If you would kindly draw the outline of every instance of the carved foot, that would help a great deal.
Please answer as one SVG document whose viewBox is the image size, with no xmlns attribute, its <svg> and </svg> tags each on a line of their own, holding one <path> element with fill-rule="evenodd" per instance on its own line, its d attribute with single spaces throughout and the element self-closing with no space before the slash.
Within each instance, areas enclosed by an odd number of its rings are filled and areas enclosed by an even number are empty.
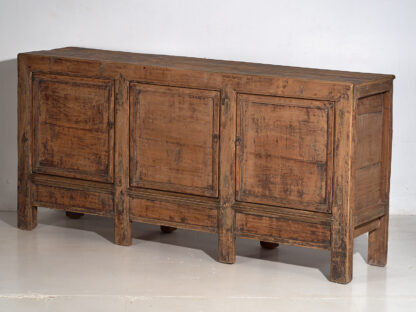
<svg viewBox="0 0 416 312">
<path fill-rule="evenodd" d="M 84 217 L 84 213 L 79 213 L 68 211 L 66 211 L 66 216 L 71 219 L 80 219 L 83 215 Z"/>
<path fill-rule="evenodd" d="M 279 244 L 278 243 L 274 243 L 270 242 L 260 241 L 260 244 L 262 248 L 267 249 L 273 249 L 279 246 Z"/>
<path fill-rule="evenodd" d="M 170 233 L 176 230 L 176 228 L 175 227 L 165 226 L 161 225 L 163 226 L 160 226 L 161 231 L 164 233 Z"/>
</svg>

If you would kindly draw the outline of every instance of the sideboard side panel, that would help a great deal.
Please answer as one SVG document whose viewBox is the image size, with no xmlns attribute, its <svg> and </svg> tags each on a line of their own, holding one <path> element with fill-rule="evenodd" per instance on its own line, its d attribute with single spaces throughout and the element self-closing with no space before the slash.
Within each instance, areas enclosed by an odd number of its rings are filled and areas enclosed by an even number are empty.
<svg viewBox="0 0 416 312">
<path fill-rule="evenodd" d="M 382 159 L 385 147 L 384 141 L 387 134 L 383 129 L 385 116 L 384 107 L 385 93 L 381 93 L 357 99 L 356 126 L 356 146 L 354 158 L 354 200 L 353 205 L 354 225 L 358 226 L 382 216 L 385 212 L 386 199 L 384 195 L 383 187 L 385 173 L 382 171 L 386 164 Z"/>
<path fill-rule="evenodd" d="M 392 130 L 393 122 L 392 118 L 393 94 L 392 85 L 390 85 L 390 89 L 383 94 L 383 137 L 381 163 L 382 170 L 381 175 L 382 175 L 381 184 L 381 198 L 384 204 L 385 209 L 384 214 L 380 219 L 380 226 L 375 230 L 369 232 L 368 245 L 368 264 L 379 266 L 384 266 L 387 264 L 388 242 L 389 209 L 390 178 L 391 168 L 392 138 Z"/>
</svg>

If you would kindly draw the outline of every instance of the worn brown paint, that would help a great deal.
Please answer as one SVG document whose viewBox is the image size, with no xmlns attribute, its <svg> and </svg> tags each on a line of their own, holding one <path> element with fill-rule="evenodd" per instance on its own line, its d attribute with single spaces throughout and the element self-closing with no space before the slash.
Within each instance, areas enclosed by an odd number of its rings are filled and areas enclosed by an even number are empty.
<svg viewBox="0 0 416 312">
<path fill-rule="evenodd" d="M 37 205 L 67 211 L 68 215 L 92 214 L 114 218 L 115 242 L 121 245 L 131 245 L 131 221 L 159 224 L 169 232 L 176 227 L 218 233 L 218 260 L 225 263 L 235 263 L 235 241 L 237 236 L 258 240 L 273 248 L 279 243 L 331 250 L 330 280 L 347 284 L 352 278 L 353 237 L 369 232 L 369 264 L 385 265 L 387 257 L 388 215 L 392 125 L 392 76 L 179 57 L 106 51 L 77 48 L 65 48 L 53 50 L 19 54 L 18 148 L 19 152 L 18 189 L 18 228 L 31 230 L 37 225 Z"/>
</svg>

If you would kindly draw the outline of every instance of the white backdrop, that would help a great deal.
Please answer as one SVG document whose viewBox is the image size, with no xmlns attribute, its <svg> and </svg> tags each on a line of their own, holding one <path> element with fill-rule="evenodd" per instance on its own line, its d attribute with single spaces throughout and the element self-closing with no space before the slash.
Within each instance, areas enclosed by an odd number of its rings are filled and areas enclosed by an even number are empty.
<svg viewBox="0 0 416 312">
<path fill-rule="evenodd" d="M 311 0 L 264 1 L 260 0 L 246 1 L 208 0 L 204 1 L 98 0 L 0 0 L 0 210 L 16 209 L 17 148 L 16 67 L 16 55 L 20 52 L 55 48 L 66 46 L 77 46 L 139 52 L 188 56 L 321 68 L 393 74 L 397 77 L 394 84 L 394 127 L 391 193 L 391 212 L 395 214 L 416 214 L 416 120 L 416 106 L 414 93 L 416 88 L 416 1 L 365 1 L 329 1 Z"/>
</svg>

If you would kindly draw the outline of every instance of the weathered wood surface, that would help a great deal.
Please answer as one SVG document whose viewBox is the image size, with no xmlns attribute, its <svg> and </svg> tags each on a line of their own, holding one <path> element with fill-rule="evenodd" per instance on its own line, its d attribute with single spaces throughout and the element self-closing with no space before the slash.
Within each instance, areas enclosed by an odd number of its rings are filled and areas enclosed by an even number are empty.
<svg viewBox="0 0 416 312">
<path fill-rule="evenodd" d="M 50 186 L 39 184 L 35 184 L 33 188 L 33 202 L 35 206 L 49 207 L 57 209 L 69 210 L 71 211 L 106 216 L 113 216 L 113 198 L 111 194 L 74 189 L 75 188 L 69 188 Z"/>
<path fill-rule="evenodd" d="M 218 222 L 218 258 L 220 262 L 233 264 L 236 259 L 236 254 L 235 211 L 233 207 L 235 200 L 235 159 L 236 131 L 235 127 L 236 123 L 236 93 L 227 84 L 223 91 L 221 101 L 221 115 L 220 157 L 219 193 Z"/>
<path fill-rule="evenodd" d="M 385 265 L 387 257 L 388 219 L 392 118 L 392 75 L 358 73 L 179 57 L 106 51 L 76 48 L 50 50 L 19 54 L 18 148 L 19 152 L 18 188 L 18 227 L 30 230 L 36 226 L 36 205 L 78 213 L 94 214 L 114 218 L 115 242 L 121 245 L 131 245 L 131 221 L 152 223 L 168 228 L 181 228 L 218 233 L 218 260 L 225 263 L 234 263 L 236 256 L 235 240 L 238 236 L 275 244 L 282 243 L 331 250 L 331 282 L 348 283 L 352 277 L 353 237 L 369 232 L 369 264 Z"/>
<path fill-rule="evenodd" d="M 352 199 L 352 156 L 356 147 L 353 143 L 353 129 L 355 125 L 352 117 L 354 113 L 354 103 L 353 90 L 351 89 L 335 103 L 335 123 L 333 183 L 333 190 L 332 213 L 331 254 L 330 280 L 339 283 L 348 283 L 352 280 L 353 236 L 353 221 L 351 205 Z"/>
<path fill-rule="evenodd" d="M 262 237 L 272 237 L 279 242 L 302 246 L 307 246 L 322 249 L 329 249 L 331 233 L 330 226 L 304 222 L 261 216 L 238 213 L 236 215 L 236 230 L 238 235 L 249 237 L 251 236 L 255 238 Z"/>
<path fill-rule="evenodd" d="M 381 171 L 382 177 L 380 183 L 381 184 L 380 191 L 380 198 L 384 205 L 385 209 L 385 214 L 380 219 L 380 227 L 373 231 L 369 231 L 368 248 L 368 264 L 379 266 L 384 266 L 387 264 L 388 244 L 389 205 L 390 180 L 391 164 L 392 142 L 392 118 L 393 120 L 392 111 L 392 90 L 391 85 L 389 91 L 383 93 L 383 126 L 382 131 L 383 135 L 382 140 Z"/>
<path fill-rule="evenodd" d="M 236 184 L 237 200 L 311 210 L 329 212 L 328 200 L 331 194 L 333 123 L 332 105 L 328 102 L 272 97 L 266 97 L 247 95 L 239 95 L 237 106 L 237 151 Z"/>
<path fill-rule="evenodd" d="M 385 79 L 393 79 L 394 75 L 388 75 L 329 70 L 285 66 L 242 62 L 207 59 L 188 57 L 134 53 L 81 48 L 75 47 L 68 47 L 53 50 L 32 52 L 33 54 L 61 58 L 68 58 L 78 60 L 106 62 L 114 62 L 126 64 L 139 64 L 148 66 L 163 67 L 167 67 L 204 72 L 211 72 L 232 74 L 247 75 L 288 77 L 292 78 L 360 84 L 364 84 L 367 89 L 374 85 L 373 81 Z"/>
<path fill-rule="evenodd" d="M 34 74 L 32 86 L 33 90 L 34 146 L 34 171 L 37 172 L 112 183 L 113 179 L 114 101 L 113 82 L 109 80 L 85 78 L 76 78 L 63 75 Z"/>
<path fill-rule="evenodd" d="M 130 88 L 131 131 L 130 136 L 131 143 L 130 148 L 131 157 L 130 162 L 130 182 L 132 186 L 149 188 L 216 197 L 218 196 L 218 158 L 219 136 L 219 92 L 131 83 Z"/>
<path fill-rule="evenodd" d="M 114 195 L 114 240 L 116 244 L 127 246 L 132 244 L 131 224 L 129 206 L 129 200 L 127 194 L 129 183 L 129 127 L 128 122 L 129 118 L 128 91 L 129 84 L 121 74 L 115 82 L 116 95 L 115 100 L 115 117 L 116 119 L 115 130 L 117 137 L 115 144 L 115 172 Z"/>
<path fill-rule="evenodd" d="M 130 200 L 130 214 L 132 218 L 138 220 L 141 218 L 154 220 L 154 223 L 157 223 L 157 220 L 163 221 L 174 222 L 180 224 L 203 227 L 207 228 L 207 231 L 214 232 L 216 231 L 217 223 L 217 210 L 213 209 L 199 208 L 199 207 L 183 203 L 176 203 L 138 198 L 134 198 Z"/>
<path fill-rule="evenodd" d="M 18 213 L 17 224 L 20 229 L 31 230 L 37 226 L 37 207 L 33 205 L 32 198 L 32 182 L 30 178 L 32 171 L 32 151 L 33 145 L 32 138 L 33 127 L 32 120 L 33 116 L 32 109 L 32 94 L 31 73 L 28 69 L 28 65 L 23 56 L 19 55 L 18 60 L 18 143 L 18 190 L 17 209 Z"/>
</svg>

